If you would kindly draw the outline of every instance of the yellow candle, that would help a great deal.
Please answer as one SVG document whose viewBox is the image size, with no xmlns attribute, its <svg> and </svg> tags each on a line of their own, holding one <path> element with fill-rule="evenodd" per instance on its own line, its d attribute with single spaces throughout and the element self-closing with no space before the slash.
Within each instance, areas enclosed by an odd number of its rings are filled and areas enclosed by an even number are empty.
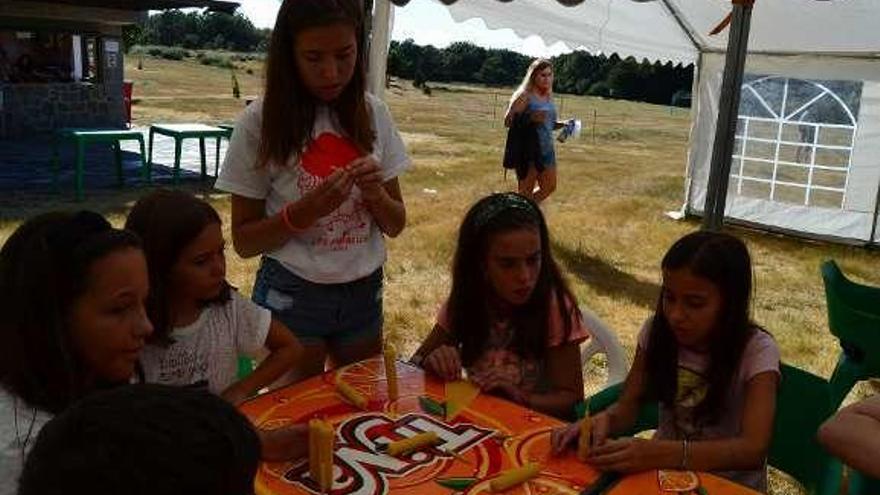
<svg viewBox="0 0 880 495">
<path fill-rule="evenodd" d="M 319 484 L 322 491 L 327 492 L 331 490 L 333 479 L 333 459 L 335 434 L 332 425 L 324 421 L 321 427 L 321 432 L 320 465 Z"/>
<path fill-rule="evenodd" d="M 433 446 L 439 444 L 440 440 L 435 432 L 424 432 L 409 438 L 392 442 L 388 446 L 387 453 L 392 456 L 398 456 L 406 454 L 426 446 Z"/>
<path fill-rule="evenodd" d="M 397 400 L 399 395 L 398 386 L 398 380 L 396 363 L 397 357 L 396 349 L 392 345 L 388 344 L 384 347 L 384 353 L 383 353 L 388 394 L 390 400 Z"/>
<path fill-rule="evenodd" d="M 493 492 L 498 492 L 503 491 L 532 479 L 539 474 L 541 470 L 541 466 L 536 463 L 529 463 L 524 466 L 508 470 L 497 477 L 490 481 L 490 487 Z"/>
<path fill-rule="evenodd" d="M 588 411 L 586 415 L 581 422 L 579 429 L 580 431 L 578 443 L 577 456 L 580 461 L 585 462 L 588 458 L 590 454 L 591 432 L 591 418 Z"/>
<path fill-rule="evenodd" d="M 308 424 L 309 428 L 309 476 L 318 483 L 319 463 L 319 430 L 320 420 L 316 419 L 311 419 Z"/>
<path fill-rule="evenodd" d="M 336 384 L 336 388 L 345 399 L 360 409 L 366 409 L 367 405 L 367 399 L 345 382 L 341 380 L 337 379 Z"/>
<path fill-rule="evenodd" d="M 313 419 L 309 421 L 309 474 L 321 491 L 326 492 L 332 488 L 333 474 L 333 458 L 335 438 L 334 429 L 330 423 L 319 419 Z"/>
</svg>

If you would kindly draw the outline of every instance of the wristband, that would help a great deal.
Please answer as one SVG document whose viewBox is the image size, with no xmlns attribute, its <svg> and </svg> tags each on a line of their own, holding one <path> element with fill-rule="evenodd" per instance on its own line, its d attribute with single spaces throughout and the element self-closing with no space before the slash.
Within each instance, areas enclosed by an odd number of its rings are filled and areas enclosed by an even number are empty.
<svg viewBox="0 0 880 495">
<path fill-rule="evenodd" d="M 682 455 L 680 469 L 684 471 L 688 470 L 689 458 L 689 442 L 687 438 L 682 440 Z"/>
<path fill-rule="evenodd" d="M 304 231 L 304 228 L 297 227 L 293 225 L 289 217 L 288 209 L 290 206 L 290 202 L 281 209 L 280 214 L 282 220 L 284 224 L 290 232 L 294 233 L 298 233 Z"/>
</svg>

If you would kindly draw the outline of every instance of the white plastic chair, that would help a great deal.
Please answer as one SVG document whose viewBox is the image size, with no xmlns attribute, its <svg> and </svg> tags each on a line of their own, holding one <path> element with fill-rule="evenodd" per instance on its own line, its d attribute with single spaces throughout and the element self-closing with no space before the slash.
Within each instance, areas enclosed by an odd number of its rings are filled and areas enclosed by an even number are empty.
<svg viewBox="0 0 880 495">
<path fill-rule="evenodd" d="M 585 371 L 593 355 L 600 353 L 605 354 L 608 368 L 608 377 L 606 381 L 606 387 L 622 382 L 626 377 L 629 367 L 625 352 L 620 344 L 615 332 L 608 327 L 599 317 L 588 308 L 581 305 L 580 309 L 584 324 L 591 334 L 589 341 L 581 350 L 581 363 Z"/>
</svg>

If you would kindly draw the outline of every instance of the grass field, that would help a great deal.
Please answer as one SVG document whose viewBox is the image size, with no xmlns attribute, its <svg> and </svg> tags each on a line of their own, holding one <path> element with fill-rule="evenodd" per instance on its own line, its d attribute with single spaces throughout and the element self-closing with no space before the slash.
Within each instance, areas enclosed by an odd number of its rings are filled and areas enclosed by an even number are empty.
<svg viewBox="0 0 880 495">
<path fill-rule="evenodd" d="M 680 236 L 699 227 L 697 221 L 672 221 L 663 213 L 681 208 L 690 116 L 686 110 L 637 103 L 556 95 L 561 117 L 575 116 L 585 121 L 582 137 L 558 146 L 559 190 L 545 205 L 555 253 L 581 304 L 589 306 L 617 331 L 628 353 L 632 354 L 637 330 L 655 305 L 660 278 L 659 262 L 667 248 Z M 449 267 L 458 224 L 469 205 L 488 192 L 515 189 L 515 179 L 503 177 L 500 161 L 505 135 L 500 120 L 509 91 L 460 86 L 435 87 L 430 97 L 402 82 L 387 93 L 386 99 L 411 153 L 414 167 L 400 179 L 408 211 L 408 226 L 399 238 L 390 240 L 385 295 L 386 335 L 407 353 L 412 351 L 432 326 L 436 310 L 449 289 Z M 838 345 L 828 332 L 823 287 L 817 266 L 825 259 L 833 258 L 856 280 L 880 286 L 879 253 L 860 248 L 814 242 L 755 231 L 731 229 L 751 247 L 756 283 L 753 316 L 778 340 L 784 360 L 828 378 L 838 355 Z M 232 120 L 245 102 L 231 98 L 230 71 L 189 62 L 166 61 L 147 57 L 141 72 L 130 57 L 126 65 L 126 78 L 135 81 L 135 124 L 158 121 L 226 122 Z M 132 201 L 144 191 L 90 193 L 85 206 L 108 213 L 115 223 L 121 223 Z M 28 215 L 50 209 L 75 207 L 70 201 L 43 197 L 36 201 L 23 201 L 20 210 L 0 226 L 0 242 Z M 228 257 L 230 282 L 250 293 L 257 259 L 242 260 L 231 251 Z M 229 223 L 229 197 L 196 185 L 193 190 L 206 196 Z M 243 96 L 260 93 L 259 70 L 250 75 L 237 72 Z M 598 371 L 588 388 L 598 390 L 602 373 Z M 774 493 L 796 493 L 775 483 Z"/>
</svg>

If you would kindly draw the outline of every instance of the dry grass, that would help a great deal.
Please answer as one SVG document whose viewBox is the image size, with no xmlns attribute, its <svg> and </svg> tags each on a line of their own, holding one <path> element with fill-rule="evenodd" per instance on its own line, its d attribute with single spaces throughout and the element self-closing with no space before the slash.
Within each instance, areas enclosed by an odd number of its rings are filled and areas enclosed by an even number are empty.
<svg viewBox="0 0 880 495">
<path fill-rule="evenodd" d="M 129 57 L 126 61 L 126 78 L 134 82 L 134 99 L 133 118 L 135 125 L 147 125 L 156 122 L 193 121 L 206 123 L 232 122 L 247 98 L 253 98 L 262 91 L 262 64 L 257 61 L 235 63 L 243 68 L 235 71 L 239 84 L 241 99 L 232 98 L 232 70 L 202 65 L 193 59 L 188 61 L 174 61 L 144 56 L 142 70 L 137 69 L 136 57 Z M 248 69 L 254 74 L 247 74 Z"/>
<path fill-rule="evenodd" d="M 675 239 L 699 226 L 696 222 L 672 222 L 663 213 L 681 207 L 690 115 L 685 111 L 644 104 L 567 96 L 556 98 L 564 116 L 576 116 L 584 120 L 584 136 L 558 147 L 559 189 L 545 206 L 557 258 L 581 303 L 589 306 L 615 329 L 628 352 L 632 353 L 637 329 L 654 307 L 659 286 L 659 260 Z M 436 89 L 429 98 L 402 82 L 385 97 L 412 155 L 414 166 L 401 180 L 408 211 L 408 226 L 399 238 L 390 240 L 385 297 L 386 334 L 406 352 L 411 352 L 432 325 L 436 309 L 449 290 L 449 265 L 458 224 L 468 206 L 488 192 L 515 188 L 514 179 L 504 180 L 499 163 L 504 141 L 504 130 L 498 125 L 508 92 L 458 86 Z M 747 242 L 753 255 L 756 283 L 754 310 L 756 319 L 775 335 L 786 361 L 828 378 L 838 355 L 838 345 L 827 330 L 823 289 L 817 266 L 831 257 L 856 279 L 880 286 L 879 255 L 866 249 L 814 242 L 739 229 L 733 231 Z M 244 103 L 230 98 L 229 71 L 187 62 L 175 62 L 146 58 L 144 71 L 136 71 L 130 59 L 126 76 L 135 80 L 136 122 L 144 125 L 156 120 L 230 121 Z M 88 206 L 108 213 L 117 225 L 139 192 L 89 194 Z M 38 211 L 73 205 L 50 198 L 24 202 L 15 220 L 0 225 L 0 242 L 27 216 Z M 229 254 L 230 281 L 249 293 L 257 263 Z M 198 188 L 224 216 L 229 219 L 229 198 Z M 259 93 L 259 77 L 238 74 L 244 95 Z M 774 476 L 774 493 L 796 493 Z"/>
</svg>

